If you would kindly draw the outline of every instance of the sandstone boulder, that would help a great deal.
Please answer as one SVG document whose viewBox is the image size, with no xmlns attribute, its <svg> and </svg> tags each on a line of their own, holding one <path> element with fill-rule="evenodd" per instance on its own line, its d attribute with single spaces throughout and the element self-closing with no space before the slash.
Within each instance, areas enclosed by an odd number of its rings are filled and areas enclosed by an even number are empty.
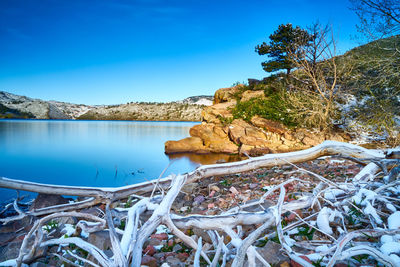
<svg viewBox="0 0 400 267">
<path fill-rule="evenodd" d="M 205 153 L 209 152 L 205 146 L 204 147 L 203 141 L 201 138 L 197 137 L 189 137 L 178 141 L 167 141 L 165 144 L 165 152 L 166 154 L 177 153 L 189 152 L 198 153 Z"/>
<path fill-rule="evenodd" d="M 240 148 L 239 152 L 241 156 L 242 155 L 248 155 L 253 157 L 260 156 L 265 155 L 263 154 L 268 154 L 272 152 L 268 147 L 257 147 L 243 144 Z"/>
<path fill-rule="evenodd" d="M 266 131 L 268 132 L 265 132 L 266 137 L 267 141 L 271 144 L 279 145 L 283 143 L 282 139 L 282 135 L 276 133 L 270 132 Z"/>
<path fill-rule="evenodd" d="M 298 128 L 293 134 L 293 135 L 296 139 L 300 141 L 307 147 L 315 146 L 321 143 L 325 140 L 325 137 L 323 133 L 319 132 L 312 132 L 309 130 L 302 128 Z"/>
<path fill-rule="evenodd" d="M 167 154 L 188 152 L 195 153 L 217 153 L 238 154 L 238 146 L 231 141 L 228 136 L 227 131 L 229 131 L 220 125 L 202 123 L 204 124 L 196 125 L 190 129 L 190 133 L 191 137 L 187 138 L 177 141 L 167 141 L 165 144 L 165 153 Z"/>
<path fill-rule="evenodd" d="M 201 138 L 205 147 L 206 147 L 208 151 L 215 153 L 238 153 L 238 146 L 231 142 L 227 134 L 224 130 L 222 126 L 217 125 L 213 124 L 201 124 L 195 126 L 190 129 L 190 136 L 195 137 Z"/>
<path fill-rule="evenodd" d="M 238 152 L 238 146 L 236 145 L 227 138 L 222 138 L 218 139 L 215 139 L 210 142 L 209 147 L 210 152 L 216 153 L 220 153 L 237 154 Z"/>
<path fill-rule="evenodd" d="M 240 137 L 245 136 L 245 128 L 251 125 L 248 124 L 244 121 L 240 119 L 237 119 L 233 121 L 229 127 L 229 136 L 231 140 L 237 144 L 240 144 Z"/>
<path fill-rule="evenodd" d="M 213 103 L 216 104 L 230 101 L 235 99 L 234 95 L 244 86 L 242 85 L 239 85 L 235 86 L 227 88 L 222 88 L 217 90 L 214 95 L 214 99 Z"/>
<path fill-rule="evenodd" d="M 241 99 L 242 102 L 247 101 L 254 98 L 261 99 L 265 98 L 264 91 L 260 90 L 254 91 L 250 90 L 246 90 L 248 91 L 243 92 Z"/>
<path fill-rule="evenodd" d="M 232 141 L 239 145 L 242 144 L 254 146 L 261 146 L 266 147 L 268 144 L 266 136 L 261 129 L 257 128 L 246 122 L 240 119 L 235 119 L 229 127 L 229 135 Z"/>
<path fill-rule="evenodd" d="M 220 118 L 225 119 L 229 119 L 233 118 L 232 114 L 230 110 L 232 108 L 236 105 L 236 101 L 232 99 L 232 101 L 216 104 L 212 106 L 207 107 L 202 110 L 201 117 L 202 121 L 208 122 L 211 123 L 218 124 L 222 123 Z"/>
<path fill-rule="evenodd" d="M 281 134 L 284 134 L 289 131 L 288 130 L 284 125 L 278 122 L 260 117 L 258 116 L 254 116 L 251 120 L 251 122 L 254 126 L 262 128 L 270 132 Z"/>
</svg>

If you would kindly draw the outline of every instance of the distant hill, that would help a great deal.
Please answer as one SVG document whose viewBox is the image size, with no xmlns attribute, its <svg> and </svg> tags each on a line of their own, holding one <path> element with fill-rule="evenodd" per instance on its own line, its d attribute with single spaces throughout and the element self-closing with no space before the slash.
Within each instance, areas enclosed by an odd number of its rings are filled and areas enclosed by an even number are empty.
<svg viewBox="0 0 400 267">
<path fill-rule="evenodd" d="M 67 119 L 90 120 L 149 120 L 153 121 L 157 120 L 168 121 L 199 121 L 203 107 L 212 104 L 212 96 L 197 96 L 189 97 L 181 101 L 165 103 L 131 102 L 126 104 L 93 106 L 91 105 L 77 104 L 55 101 L 46 101 L 18 95 L 10 93 L 4 91 L 0 91 L 0 118 L 20 118 L 43 119 Z"/>
<path fill-rule="evenodd" d="M 90 106 L 67 103 L 54 101 L 46 101 L 38 99 L 35 99 L 6 92 L 0 90 L 0 104 L 5 107 L 6 111 L 0 111 L 0 117 L 11 118 L 21 118 L 22 113 L 24 118 L 45 119 L 72 119 L 86 112 L 90 109 Z"/>
<path fill-rule="evenodd" d="M 193 104 L 200 105 L 211 106 L 213 103 L 213 96 L 201 95 L 199 96 L 194 96 L 186 98 L 183 100 L 177 102 L 181 102 L 185 104 Z"/>
</svg>

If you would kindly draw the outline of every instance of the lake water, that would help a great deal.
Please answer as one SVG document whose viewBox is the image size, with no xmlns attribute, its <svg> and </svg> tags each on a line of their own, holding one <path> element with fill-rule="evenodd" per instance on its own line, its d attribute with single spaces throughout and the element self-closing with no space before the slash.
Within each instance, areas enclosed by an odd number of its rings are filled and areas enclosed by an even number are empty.
<svg viewBox="0 0 400 267">
<path fill-rule="evenodd" d="M 65 121 L 43 120 L 0 120 L 0 176 L 42 183 L 89 186 L 122 186 L 157 178 L 163 170 L 171 162 L 170 166 L 164 176 L 173 173 L 183 173 L 193 170 L 202 163 L 210 163 L 215 162 L 216 158 L 191 155 L 182 155 L 169 158 L 164 152 L 164 142 L 168 140 L 177 140 L 188 136 L 190 127 L 197 123 L 191 122 L 143 122 L 121 121 Z M 0 189 L 0 200 L 4 200 L 15 196 L 15 191 Z"/>
</svg>

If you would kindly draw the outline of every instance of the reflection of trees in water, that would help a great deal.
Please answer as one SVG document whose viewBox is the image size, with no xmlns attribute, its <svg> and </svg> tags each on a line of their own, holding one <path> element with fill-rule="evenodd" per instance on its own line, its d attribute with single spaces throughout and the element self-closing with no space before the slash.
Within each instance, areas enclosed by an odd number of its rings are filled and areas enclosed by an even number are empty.
<svg viewBox="0 0 400 267">
<path fill-rule="evenodd" d="M 191 162 L 200 164 L 205 165 L 219 163 L 231 162 L 238 161 L 245 159 L 246 159 L 246 157 L 242 157 L 238 155 L 231 155 L 219 153 L 200 154 L 188 153 L 180 153 L 176 154 L 172 154 L 168 155 L 169 159 L 171 159 L 169 160 L 186 158 L 190 160 Z"/>
</svg>

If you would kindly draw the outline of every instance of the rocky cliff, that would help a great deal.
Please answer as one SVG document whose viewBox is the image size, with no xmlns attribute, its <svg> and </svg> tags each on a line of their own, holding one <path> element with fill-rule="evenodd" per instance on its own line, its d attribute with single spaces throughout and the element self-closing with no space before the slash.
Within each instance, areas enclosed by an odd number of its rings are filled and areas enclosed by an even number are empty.
<svg viewBox="0 0 400 267">
<path fill-rule="evenodd" d="M 204 106 L 213 104 L 209 96 L 196 96 L 187 98 L 181 101 L 166 103 L 139 103 L 133 102 L 125 104 L 115 105 L 107 105 L 95 106 L 54 101 L 46 101 L 13 94 L 4 91 L 0 91 L 0 118 L 21 118 L 44 119 L 71 119 L 94 120 L 131 120 L 172 121 L 200 121 L 201 117 L 201 112 Z"/>
<path fill-rule="evenodd" d="M 177 141 L 167 141 L 165 144 L 165 151 L 167 154 L 191 152 L 194 153 L 217 153 L 240 154 L 255 156 L 270 153 L 284 152 L 304 149 L 318 144 L 327 139 L 341 141 L 348 141 L 350 137 L 343 133 L 325 134 L 318 132 L 312 132 L 304 128 L 290 129 L 278 122 L 255 116 L 248 122 L 241 119 L 234 119 L 231 110 L 236 104 L 238 100 L 245 101 L 255 98 L 263 98 L 268 99 L 263 90 L 250 90 L 238 93 L 243 88 L 239 85 L 233 87 L 220 89 L 215 92 L 213 105 L 203 109 L 201 115 L 202 124 L 190 128 L 190 137 Z"/>
<path fill-rule="evenodd" d="M 171 102 L 172 103 L 131 103 L 112 106 L 107 106 L 95 107 L 75 119 L 81 120 L 133 120 L 156 121 L 200 121 L 201 117 L 200 115 L 203 107 L 200 105 Z"/>
<path fill-rule="evenodd" d="M 0 104 L 5 107 L 3 111 L 4 112 L 0 112 L 0 117 L 11 118 L 22 118 L 45 119 L 73 119 L 88 111 L 88 110 L 92 108 L 91 106 L 61 102 L 53 101 L 46 101 L 39 99 L 35 99 L 24 96 L 17 95 L 2 91 L 0 91 Z"/>
</svg>

